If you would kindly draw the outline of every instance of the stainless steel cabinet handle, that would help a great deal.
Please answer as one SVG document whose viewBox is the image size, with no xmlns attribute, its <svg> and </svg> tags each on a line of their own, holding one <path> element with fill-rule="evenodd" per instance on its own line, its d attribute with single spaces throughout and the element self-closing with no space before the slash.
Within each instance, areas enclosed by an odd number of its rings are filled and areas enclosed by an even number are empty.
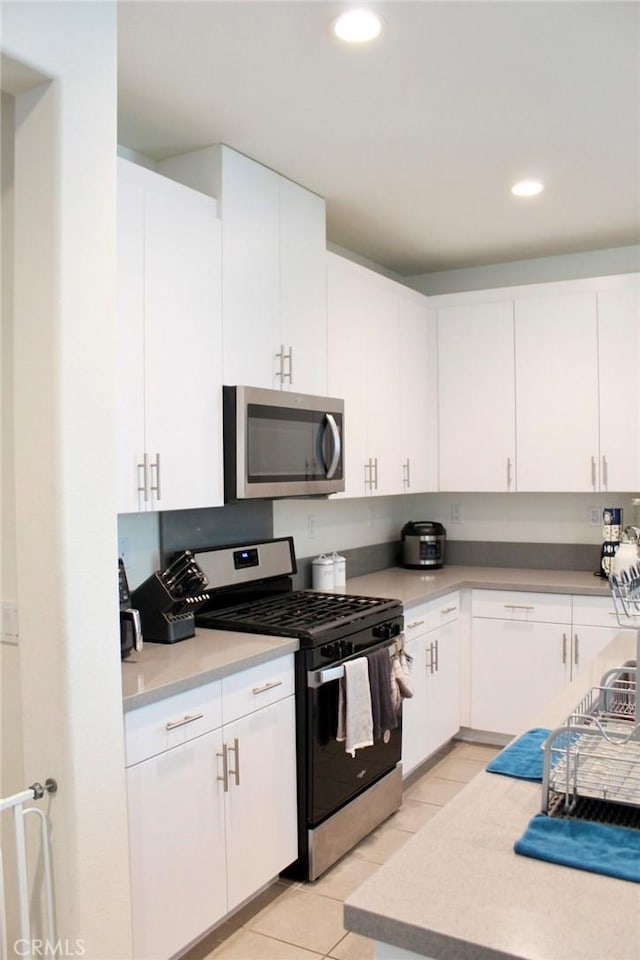
<svg viewBox="0 0 640 960">
<path fill-rule="evenodd" d="M 217 753 L 216 756 L 222 758 L 223 768 L 223 776 L 217 775 L 217 780 L 223 781 L 224 787 L 224 792 L 228 792 L 229 786 L 228 775 L 229 771 L 228 766 L 227 745 L 223 744 L 222 753 Z"/>
<path fill-rule="evenodd" d="M 236 785 L 240 786 L 240 771 L 239 748 L 239 743 L 238 738 L 234 738 L 234 746 L 227 748 L 229 752 L 234 752 L 235 756 L 235 769 L 228 768 L 228 773 L 234 775 Z"/>
<path fill-rule="evenodd" d="M 411 485 L 410 478 L 410 458 L 407 457 L 406 461 L 403 464 L 403 481 L 408 490 Z"/>
<path fill-rule="evenodd" d="M 166 730 L 169 731 L 203 718 L 204 714 L 202 712 L 192 715 L 185 715 L 181 720 L 168 722 L 166 724 Z"/>
<path fill-rule="evenodd" d="M 279 361 L 279 370 L 276 370 L 275 377 L 280 379 L 280 383 L 283 384 L 285 375 L 284 372 L 284 359 L 285 355 L 284 348 L 284 344 L 281 344 L 280 348 L 280 352 L 276 353 L 276 357 Z"/>
<path fill-rule="evenodd" d="M 445 615 L 453 612 L 457 610 L 457 606 L 452 606 L 441 609 L 441 615 Z"/>
<path fill-rule="evenodd" d="M 602 457 L 602 481 L 603 487 L 608 487 L 608 467 L 607 460 L 605 454 Z"/>
<path fill-rule="evenodd" d="M 150 464 L 150 472 L 155 469 L 155 485 L 150 482 L 149 490 L 156 493 L 156 500 L 161 500 L 160 471 L 160 454 L 156 452 L 155 462 Z"/>
<path fill-rule="evenodd" d="M 511 490 L 512 480 L 512 464 L 511 459 L 509 456 L 507 459 L 507 491 Z"/>
<path fill-rule="evenodd" d="M 288 372 L 282 376 L 286 376 L 290 384 L 292 384 L 292 373 L 293 369 L 292 358 L 292 347 L 290 344 L 288 354 L 285 355 L 285 358 L 288 362 Z"/>
<path fill-rule="evenodd" d="M 138 478 L 138 482 L 137 491 L 143 493 L 143 498 L 146 503 L 149 499 L 148 482 L 148 456 L 145 452 L 142 462 L 137 464 Z M 140 485 L 140 472 L 142 469 L 142 485 Z"/>
<path fill-rule="evenodd" d="M 591 460 L 591 481 L 594 492 L 597 488 L 596 471 L 596 459 L 592 455 Z"/>
<path fill-rule="evenodd" d="M 430 674 L 433 674 L 433 658 L 434 654 L 433 649 L 433 643 L 430 643 L 428 647 L 429 648 L 425 648 L 427 652 L 426 665 L 425 663 L 426 669 Z"/>
<path fill-rule="evenodd" d="M 426 622 L 423 620 L 419 620 L 417 621 L 413 621 L 410 623 L 406 625 L 406 629 L 414 629 L 424 624 Z"/>
<path fill-rule="evenodd" d="M 364 481 L 365 493 L 368 486 L 371 490 L 372 485 L 371 476 L 372 465 L 371 458 L 369 458 L 369 463 L 364 465 Z M 369 475 L 367 477 L 367 471 L 369 471 Z"/>
<path fill-rule="evenodd" d="M 567 637 L 566 633 L 562 633 L 562 663 L 566 665 L 567 659 Z"/>
<path fill-rule="evenodd" d="M 254 687 L 252 691 L 254 695 L 257 695 L 268 691 L 281 685 L 282 685 L 282 681 L 269 681 L 258 687 Z"/>
<path fill-rule="evenodd" d="M 439 641 L 436 639 L 434 644 L 435 650 L 434 668 L 434 672 L 439 672 Z"/>
<path fill-rule="evenodd" d="M 536 609 L 534 605 L 515 604 L 504 604 L 504 609 L 532 610 Z"/>
<path fill-rule="evenodd" d="M 574 636 L 574 663 L 577 667 L 579 660 L 579 640 L 577 632 Z"/>
</svg>

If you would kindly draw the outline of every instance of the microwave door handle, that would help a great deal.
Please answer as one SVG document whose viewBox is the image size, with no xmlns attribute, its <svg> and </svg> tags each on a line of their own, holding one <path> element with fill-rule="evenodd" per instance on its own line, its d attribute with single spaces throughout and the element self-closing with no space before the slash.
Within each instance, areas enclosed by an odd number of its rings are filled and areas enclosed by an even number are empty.
<svg viewBox="0 0 640 960">
<path fill-rule="evenodd" d="M 327 479 L 332 479 L 338 466 L 341 453 L 341 445 L 340 434 L 334 416 L 328 413 L 325 415 L 328 428 L 331 432 L 333 443 L 333 453 L 331 461 L 328 467 L 325 465 Z"/>
</svg>

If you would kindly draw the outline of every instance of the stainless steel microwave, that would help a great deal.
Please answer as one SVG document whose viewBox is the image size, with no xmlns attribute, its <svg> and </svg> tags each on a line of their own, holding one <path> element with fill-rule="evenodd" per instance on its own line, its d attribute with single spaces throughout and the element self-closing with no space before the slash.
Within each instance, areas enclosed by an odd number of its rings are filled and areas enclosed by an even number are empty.
<svg viewBox="0 0 640 960">
<path fill-rule="evenodd" d="M 301 496 L 327 495 L 344 490 L 344 400 L 243 386 L 223 386 L 224 481 L 226 502 L 255 498 L 281 498 Z"/>
</svg>

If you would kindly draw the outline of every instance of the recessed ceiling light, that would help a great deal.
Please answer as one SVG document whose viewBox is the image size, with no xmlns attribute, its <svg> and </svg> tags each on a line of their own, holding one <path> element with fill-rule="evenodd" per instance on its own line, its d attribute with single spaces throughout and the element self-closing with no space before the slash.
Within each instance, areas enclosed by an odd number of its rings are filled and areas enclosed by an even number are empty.
<svg viewBox="0 0 640 960">
<path fill-rule="evenodd" d="M 539 181 L 535 180 L 527 180 L 516 183 L 511 189 L 511 192 L 515 195 L 521 197 L 527 197 L 534 196 L 542 192 L 543 188 L 543 184 Z"/>
<path fill-rule="evenodd" d="M 333 30 L 340 39 L 352 43 L 362 43 L 372 40 L 380 34 L 382 27 L 382 20 L 378 15 L 369 10 L 362 8 L 352 8 L 341 15 L 333 22 Z"/>
</svg>

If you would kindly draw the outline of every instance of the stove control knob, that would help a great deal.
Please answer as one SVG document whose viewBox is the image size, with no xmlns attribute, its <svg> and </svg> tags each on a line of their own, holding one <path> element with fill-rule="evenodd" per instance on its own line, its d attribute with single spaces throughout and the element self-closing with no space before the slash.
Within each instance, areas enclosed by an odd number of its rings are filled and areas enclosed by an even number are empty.
<svg viewBox="0 0 640 960">
<path fill-rule="evenodd" d="M 351 655 L 354 651 L 354 647 L 352 641 L 340 641 L 340 655 L 343 657 Z"/>
<path fill-rule="evenodd" d="M 386 640 L 390 638 L 391 634 L 391 629 L 390 625 L 385 623 L 377 626 L 373 628 L 373 634 L 374 638 L 381 640 Z"/>
</svg>

